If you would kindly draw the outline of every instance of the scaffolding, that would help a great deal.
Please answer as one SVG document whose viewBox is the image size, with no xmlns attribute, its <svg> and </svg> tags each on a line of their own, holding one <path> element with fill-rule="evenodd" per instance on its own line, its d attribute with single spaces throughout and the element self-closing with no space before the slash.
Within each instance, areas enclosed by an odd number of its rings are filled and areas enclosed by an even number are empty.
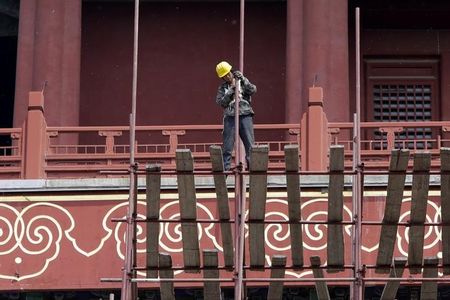
<svg viewBox="0 0 450 300">
<path fill-rule="evenodd" d="M 159 283 L 162 299 L 174 299 L 174 282 L 203 283 L 205 298 L 221 299 L 220 283 L 236 285 L 241 282 L 239 299 L 245 299 L 245 286 L 257 283 L 269 284 L 268 299 L 282 299 L 284 283 L 315 283 L 318 299 L 330 299 L 327 283 L 350 283 L 352 299 L 357 299 L 359 292 L 362 300 L 366 283 L 386 283 L 381 299 L 393 299 L 401 283 L 422 283 L 421 299 L 437 299 L 437 282 L 450 282 L 445 276 L 450 274 L 450 236 L 448 231 L 450 210 L 450 148 L 441 149 L 441 172 L 430 172 L 431 155 L 425 152 L 414 154 L 413 170 L 408 172 L 409 150 L 392 150 L 389 172 L 365 171 L 361 168 L 350 172 L 343 171 L 344 151 L 343 146 L 331 146 L 330 151 L 330 170 L 326 172 L 300 172 L 298 166 L 298 145 L 290 145 L 285 148 L 286 171 L 280 172 L 267 170 L 268 146 L 253 147 L 249 171 L 235 170 L 234 175 L 249 179 L 249 206 L 248 213 L 241 211 L 242 216 L 231 218 L 229 204 L 233 204 L 236 211 L 240 208 L 238 201 L 229 199 L 226 175 L 232 173 L 223 171 L 221 149 L 218 145 L 210 147 L 212 171 L 194 171 L 191 151 L 184 149 L 177 150 L 177 171 L 162 171 L 158 165 L 148 165 L 145 171 L 137 170 L 133 176 L 146 175 L 146 218 L 137 218 L 135 211 L 131 224 L 146 222 L 147 257 L 145 266 L 137 266 L 134 260 L 126 284 L 135 289 L 137 282 Z M 377 175 L 388 174 L 387 193 L 382 221 L 365 221 L 362 215 L 358 218 L 358 206 L 352 206 L 352 220 L 346 221 L 343 217 L 344 176 L 349 175 L 355 179 L 359 172 L 362 188 L 360 193 L 352 193 L 353 202 L 358 201 L 362 204 L 364 175 Z M 299 175 L 329 175 L 328 208 L 327 221 L 302 220 Z M 289 216 L 289 220 L 270 220 L 266 219 L 267 175 L 285 175 Z M 290 259 L 285 255 L 272 255 L 270 265 L 265 264 L 265 246 L 264 225 L 275 223 L 289 225 L 291 244 Z M 323 264 L 320 256 L 311 256 L 307 264 L 303 256 L 302 224 L 327 224 L 327 263 Z M 213 176 L 217 199 L 217 215 L 214 220 L 197 218 L 197 206 L 195 176 Z M 158 234 L 162 223 L 181 223 L 183 251 L 183 266 L 173 266 L 171 254 L 160 252 Z M 177 175 L 180 217 L 176 219 L 161 218 L 160 211 L 161 179 L 162 175 Z M 382 226 L 375 265 L 356 260 L 361 253 L 361 237 L 354 228 L 364 226 Z M 442 220 L 438 222 L 426 222 L 426 210 L 430 175 L 441 174 L 441 190 Z M 437 256 L 427 257 L 423 256 L 424 230 L 425 226 L 442 226 L 442 264 Z M 201 249 L 198 237 L 197 224 L 216 224 L 220 226 L 222 251 Z M 408 257 L 393 257 L 398 226 L 409 228 Z M 409 222 L 399 222 L 407 174 L 412 176 L 412 199 Z M 352 257 L 350 265 L 345 263 L 344 226 L 352 226 Z M 248 225 L 248 262 L 236 249 L 243 236 L 238 234 Z M 287 270 L 312 269 L 313 278 L 284 278 Z M 197 274 L 203 272 L 203 278 L 175 278 L 174 271 Z M 270 271 L 270 278 L 248 275 L 245 271 Z M 345 272 L 342 278 L 325 277 L 324 269 L 329 273 Z M 147 271 L 147 277 L 138 279 L 135 271 Z M 410 277 L 402 277 L 404 269 L 409 269 Z M 131 249 L 136 249 L 136 239 L 132 239 Z M 230 272 L 228 276 L 221 276 L 221 271 Z M 233 237 L 232 224 L 238 231 Z M 389 274 L 389 277 L 375 276 L 375 274 Z M 437 276 L 440 268 L 444 276 Z M 368 271 L 375 271 L 371 276 L 367 276 Z M 119 279 L 104 279 L 104 281 L 114 281 Z M 120 222 L 128 221 L 123 219 L 114 219 Z M 237 266 L 236 261 L 243 263 Z M 221 260 L 225 263 L 219 266 Z"/>
<path fill-rule="evenodd" d="M 351 299 L 364 300 L 364 288 L 367 283 L 386 282 L 381 299 L 394 299 L 400 283 L 422 282 L 421 299 L 437 299 L 437 282 L 448 282 L 447 278 L 438 276 L 438 269 L 442 268 L 444 276 L 450 274 L 450 206 L 450 149 L 441 149 L 441 190 L 442 222 L 426 222 L 425 216 L 429 186 L 430 166 L 430 153 L 415 153 L 413 172 L 408 171 L 409 150 L 392 150 L 389 172 L 367 172 L 361 163 L 360 150 L 360 107 L 359 8 L 356 9 L 356 89 L 357 103 L 354 118 L 353 170 L 349 172 L 344 171 L 344 147 L 331 145 L 329 156 L 329 170 L 325 172 L 299 172 L 299 145 L 285 146 L 285 172 L 268 172 L 268 146 L 255 146 L 252 150 L 249 171 L 245 171 L 242 147 L 239 142 L 238 109 L 235 116 L 235 169 L 224 172 L 221 147 L 215 146 L 210 147 L 212 170 L 204 172 L 195 171 L 191 152 L 186 149 L 176 150 L 176 172 L 163 171 L 159 165 L 148 165 L 144 171 L 134 161 L 136 113 L 137 65 L 139 0 L 135 0 L 132 109 L 130 117 L 130 176 L 129 205 L 126 219 L 116 219 L 117 222 L 126 222 L 126 251 L 122 278 L 103 278 L 103 282 L 122 282 L 121 300 L 137 300 L 137 283 L 150 282 L 159 284 L 162 300 L 175 299 L 174 282 L 203 283 L 204 298 L 221 300 L 221 283 L 233 284 L 234 288 L 234 299 L 246 299 L 246 285 L 254 283 L 268 283 L 268 299 L 282 299 L 284 283 L 314 283 L 318 299 L 330 299 L 327 283 L 350 283 Z M 328 210 L 327 221 L 307 221 L 302 219 L 300 203 L 300 175 L 325 175 L 329 177 Z M 368 174 L 388 174 L 387 195 L 383 221 L 363 221 L 362 202 L 364 195 L 364 177 Z M 266 220 L 267 176 L 272 174 L 286 176 L 286 184 L 289 220 L 285 221 Z M 264 225 L 273 223 L 289 225 L 291 244 L 291 265 L 287 264 L 287 255 L 273 255 L 269 267 L 265 262 L 265 248 Z M 308 265 L 303 257 L 302 224 L 327 224 L 327 263 L 323 264 L 320 256 L 310 256 Z M 218 218 L 212 219 L 198 219 L 195 179 L 196 175 L 213 177 L 217 201 Z M 159 229 L 162 223 L 179 223 L 181 227 L 183 250 L 183 266 L 173 266 L 171 254 L 159 251 Z M 177 175 L 180 219 L 164 219 L 160 217 L 161 179 L 162 175 Z M 381 226 L 381 232 L 376 265 L 363 264 L 361 256 L 362 226 Z M 220 224 L 224 265 L 219 265 L 219 250 L 200 249 L 197 227 L 201 223 Z M 423 257 L 424 226 L 442 226 L 443 257 L 441 265 L 438 257 Z M 406 223 L 399 222 L 401 203 L 407 174 L 413 175 L 411 221 Z M 138 222 L 146 222 L 147 244 L 146 266 L 137 266 L 137 226 Z M 393 257 L 396 235 L 398 226 L 407 226 L 409 230 L 409 242 L 408 257 Z M 146 218 L 137 218 L 137 184 L 139 175 L 146 175 L 146 191 L 147 211 Z M 352 209 L 350 221 L 343 221 L 344 196 L 344 178 L 347 174 L 352 177 Z M 343 226 L 352 226 L 351 264 L 345 264 Z M 240 70 L 244 65 L 244 18 L 245 0 L 240 0 Z M 286 269 L 311 269 L 314 278 L 285 278 Z M 227 176 L 234 176 L 234 202 L 228 198 Z M 197 274 L 203 272 L 203 278 L 175 278 L 175 271 Z M 250 276 L 246 273 L 250 270 L 270 271 L 270 278 Z M 351 271 L 351 276 L 332 278 L 325 276 L 324 270 L 330 273 Z M 248 238 L 249 262 L 245 258 L 245 229 L 248 225 Z M 367 277 L 366 272 L 372 269 L 378 274 L 389 274 L 389 277 Z M 405 268 L 412 274 L 422 274 L 422 277 L 401 277 Z M 136 276 L 139 270 L 146 270 L 146 278 Z M 234 204 L 234 219 L 230 213 L 230 202 Z M 221 271 L 230 272 L 230 276 L 221 276 Z M 239 100 L 237 91 L 235 101 L 238 108 Z M 246 196 L 247 187 L 250 192 L 248 202 Z"/>
</svg>

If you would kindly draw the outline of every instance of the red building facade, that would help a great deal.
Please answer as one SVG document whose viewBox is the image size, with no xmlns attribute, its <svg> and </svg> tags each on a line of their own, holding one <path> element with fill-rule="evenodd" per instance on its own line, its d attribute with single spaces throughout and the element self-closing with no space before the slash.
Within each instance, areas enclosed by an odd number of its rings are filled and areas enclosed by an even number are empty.
<svg viewBox="0 0 450 300">
<path fill-rule="evenodd" d="M 0 272 L 0 288 L 4 290 L 50 290 L 117 289 L 120 285 L 100 282 L 101 277 L 119 277 L 123 256 L 123 228 L 109 219 L 125 215 L 125 184 L 115 182 L 117 176 L 99 172 L 126 170 L 129 150 L 129 116 L 131 100 L 133 35 L 133 5 L 131 1 L 73 0 L 22 0 L 17 15 L 17 58 L 13 99 L 8 99 L 10 125 L 0 130 L 0 135 L 9 138 L 0 148 L 0 181 L 6 232 L 15 232 L 4 243 L 4 258 L 11 263 Z M 401 147 L 414 151 L 429 150 L 433 154 L 432 168 L 440 169 L 439 148 L 448 146 L 450 122 L 450 27 L 446 21 L 450 5 L 444 1 L 418 1 L 285 0 L 259 1 L 246 2 L 244 73 L 259 87 L 254 99 L 257 142 L 270 144 L 270 167 L 275 170 L 283 168 L 282 151 L 284 145 L 297 142 L 301 145 L 301 168 L 326 170 L 327 149 L 330 144 L 344 144 L 347 170 L 352 166 L 352 122 L 355 109 L 355 7 L 361 7 L 362 25 L 361 31 L 362 83 L 361 87 L 363 158 L 368 168 L 386 169 L 391 149 Z M 140 163 L 159 162 L 168 169 L 173 170 L 175 148 L 191 148 L 198 169 L 210 169 L 207 146 L 220 143 L 222 112 L 214 100 L 219 82 L 213 69 L 218 61 L 227 60 L 237 68 L 239 51 L 239 1 L 169 1 L 141 0 L 137 108 L 137 158 Z M 374 185 L 374 193 L 366 196 L 365 215 L 370 220 L 381 220 L 386 181 Z M 305 199 L 305 219 L 322 209 L 321 185 L 316 182 Z M 378 231 L 366 228 L 362 254 L 368 263 L 373 263 Z M 282 233 L 268 233 L 266 244 L 268 255 L 289 250 Z M 430 220 L 440 221 L 440 183 L 435 181 L 435 191 L 430 191 L 428 207 Z M 285 211 L 286 194 L 271 186 L 268 211 Z M 435 225 L 427 235 L 426 250 L 429 255 L 441 254 L 439 229 Z M 177 264 L 180 236 L 172 235 L 169 228 L 160 234 L 171 246 L 162 243 L 162 248 L 172 253 Z M 311 240 L 305 247 L 310 251 L 322 251 L 326 245 L 320 241 L 321 232 L 311 233 L 305 226 L 304 235 Z M 218 228 L 204 226 L 201 246 L 217 248 L 213 238 Z M 212 193 L 201 192 L 205 217 L 215 214 Z M 163 192 L 167 206 L 176 205 L 176 190 L 169 184 Z M 25 237 L 35 219 L 42 219 L 45 225 L 35 231 L 36 237 Z M 402 234 L 395 253 L 406 256 Z M 60 270 L 74 266 L 72 276 L 61 276 Z M 60 178 L 85 178 L 81 185 L 75 181 L 59 182 Z M 310 86 L 322 87 L 323 94 L 317 95 Z M 289 275 L 299 277 L 311 275 L 305 271 Z M 352 205 L 347 194 L 346 210 Z M 403 200 L 408 210 L 408 193 Z M 314 137 L 321 136 L 321 141 L 313 143 Z"/>
<path fill-rule="evenodd" d="M 399 3 L 385 7 L 382 2 L 312 1 L 249 1 L 246 11 L 245 72 L 261 89 L 255 102 L 258 123 L 294 123 L 299 121 L 307 106 L 307 88 L 315 84 L 324 87 L 325 109 L 330 121 L 351 121 L 351 115 L 354 111 L 354 37 L 353 10 L 356 5 L 362 4 L 362 53 L 364 61 L 364 104 L 370 106 L 370 80 L 374 76 L 388 84 L 393 78 L 411 83 L 411 76 L 433 80 L 433 120 L 446 119 L 447 86 L 443 84 L 448 76 L 446 66 L 449 49 L 449 39 L 442 12 L 449 8 L 443 2 L 433 1 L 416 6 Z M 67 1 L 67 3 L 23 1 L 20 9 L 18 51 L 14 125 L 19 126 L 24 119 L 30 90 L 41 90 L 46 81 L 46 114 L 49 126 L 76 125 L 121 125 L 129 121 L 121 112 L 129 107 L 132 47 L 133 5 L 119 1 Z M 238 53 L 239 6 L 231 1 L 213 1 L 209 3 L 143 1 L 141 11 L 138 103 L 139 107 L 138 125 L 197 124 L 200 115 L 204 124 L 217 123 L 220 113 L 213 100 L 217 83 L 213 70 L 217 60 L 227 59 L 236 66 Z M 91 110 L 92 105 L 110 108 L 110 113 L 99 116 Z M 191 112 L 182 114 L 172 111 L 174 106 Z M 434 68 L 432 73 L 419 73 L 423 68 Z M 373 65 L 383 64 L 383 68 L 374 70 Z M 410 20 L 411 16 L 417 17 L 415 23 Z"/>
</svg>

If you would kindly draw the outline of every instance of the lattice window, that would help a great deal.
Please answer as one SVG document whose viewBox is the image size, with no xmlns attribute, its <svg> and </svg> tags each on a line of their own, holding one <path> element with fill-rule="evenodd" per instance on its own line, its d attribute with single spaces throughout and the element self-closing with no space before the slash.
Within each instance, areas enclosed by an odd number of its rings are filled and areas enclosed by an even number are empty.
<svg viewBox="0 0 450 300">
<path fill-rule="evenodd" d="M 432 121 L 432 88 L 431 84 L 375 84 L 373 87 L 373 113 L 374 121 L 387 122 L 403 122 L 428 121 Z M 396 139 L 403 140 L 407 140 L 412 142 L 401 143 L 397 143 L 396 147 L 401 148 L 405 147 L 409 148 L 422 149 L 426 147 L 425 140 L 432 138 L 432 132 L 431 128 L 410 128 L 399 134 Z M 381 140 L 382 133 L 376 131 L 375 138 Z M 410 141 L 415 140 L 415 142 Z"/>
<path fill-rule="evenodd" d="M 364 65 L 366 77 L 366 99 L 364 112 L 367 121 L 384 122 L 425 122 L 439 119 L 439 59 L 431 57 L 384 57 L 377 58 L 369 57 L 364 60 Z M 436 129 L 426 128 L 411 128 L 397 134 L 395 147 L 400 148 L 420 149 L 431 148 L 437 134 Z M 386 143 L 372 143 L 374 139 L 378 141 L 384 137 L 382 133 L 366 130 L 364 134 L 370 144 L 369 148 L 387 149 Z"/>
<path fill-rule="evenodd" d="M 431 120 L 431 85 L 427 84 L 394 85 L 392 83 L 388 85 L 374 85 L 374 119 L 377 121 L 426 121 Z"/>
</svg>

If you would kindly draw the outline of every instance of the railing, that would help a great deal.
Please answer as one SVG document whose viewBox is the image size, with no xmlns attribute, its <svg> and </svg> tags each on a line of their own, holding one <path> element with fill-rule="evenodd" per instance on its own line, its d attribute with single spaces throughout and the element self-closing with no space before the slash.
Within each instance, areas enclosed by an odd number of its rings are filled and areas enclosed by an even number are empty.
<svg viewBox="0 0 450 300">
<path fill-rule="evenodd" d="M 47 127 L 44 115 L 44 98 L 41 92 L 30 92 L 30 101 L 25 130 L 20 128 L 0 129 L 0 136 L 11 137 L 11 144 L 0 146 L 0 178 L 106 177 L 111 175 L 111 171 L 126 171 L 129 167 L 129 126 L 80 127 Z M 353 149 L 353 123 L 329 123 L 323 110 L 322 90 L 318 87 L 310 88 L 310 96 L 308 109 L 303 116 L 300 124 L 255 124 L 256 143 L 269 145 L 269 170 L 284 168 L 284 145 L 298 143 L 300 148 L 300 163 L 302 170 L 325 171 L 327 167 L 328 147 L 333 144 L 345 145 L 345 165 L 347 169 L 352 169 Z M 439 148 L 450 146 L 450 120 L 436 122 L 361 122 L 361 155 L 365 168 L 384 169 L 388 166 L 390 151 L 395 148 L 408 148 L 412 152 L 425 150 L 432 153 L 432 167 L 436 168 L 440 165 L 439 156 Z M 175 166 L 175 150 L 179 148 L 190 149 L 193 154 L 196 169 L 210 169 L 209 146 L 222 144 L 222 125 L 175 125 L 171 126 L 136 126 L 136 161 L 142 165 L 149 163 L 160 163 L 165 170 L 173 170 Z M 428 134 L 409 138 L 411 132 L 425 132 Z"/>
<path fill-rule="evenodd" d="M 361 154 L 365 167 L 387 169 L 389 162 L 389 157 L 391 150 L 395 148 L 410 149 L 412 153 L 419 151 L 429 151 L 432 155 L 432 166 L 437 168 L 440 164 L 439 155 L 440 148 L 445 147 L 450 147 L 450 121 L 429 121 L 427 122 L 361 122 L 361 129 L 362 134 L 361 143 Z M 330 140 L 331 144 L 339 144 L 344 145 L 346 158 L 346 165 L 348 168 L 351 164 L 353 146 L 353 142 L 350 138 L 352 135 L 353 127 L 353 123 L 329 123 Z M 420 128 L 430 128 L 433 134 L 427 138 L 406 139 L 401 137 L 402 133 L 409 129 L 417 129 Z M 382 133 L 381 138 L 376 138 L 376 133 Z"/>
<path fill-rule="evenodd" d="M 125 126 L 103 127 L 48 127 L 46 131 L 48 142 L 46 146 L 45 171 L 48 177 L 98 177 L 107 176 L 101 171 L 122 170 L 128 169 L 129 153 L 129 128 Z M 362 140 L 362 159 L 366 168 L 384 168 L 388 166 L 390 150 L 394 148 L 409 148 L 412 152 L 426 150 L 433 154 L 433 166 L 439 166 L 439 148 L 450 146 L 450 122 L 434 122 L 396 123 L 364 122 L 360 125 L 364 136 Z M 164 169 L 171 170 L 175 169 L 175 150 L 181 148 L 190 149 L 193 153 L 197 169 L 210 169 L 209 146 L 221 144 L 221 125 L 182 125 L 178 126 L 137 126 L 136 160 L 141 164 L 160 163 Z M 296 124 L 255 124 L 255 132 L 257 144 L 268 144 L 270 151 L 270 169 L 279 169 L 283 168 L 284 145 L 300 142 L 300 127 Z M 0 135 L 12 137 L 12 146 L 0 146 L 0 178 L 21 178 L 23 174 L 22 128 L 11 129 L 0 129 Z M 353 123 L 329 123 L 328 132 L 330 144 L 344 144 L 346 159 L 346 166 L 350 168 L 352 163 L 353 142 L 351 138 L 353 129 Z M 398 138 L 406 128 L 430 128 L 435 133 L 432 138 L 408 140 Z M 372 138 L 376 131 L 386 133 L 381 140 Z M 203 142 L 189 142 L 197 140 Z"/>
<path fill-rule="evenodd" d="M 22 133 L 22 128 L 14 128 L 4 129 L 0 128 L 0 136 L 6 137 L 7 142 L 8 141 L 7 145 L 0 145 L 0 178 L 18 178 L 22 177 L 23 171 L 23 153 L 22 148 L 23 144 Z"/>
<path fill-rule="evenodd" d="M 129 162 L 129 126 L 118 126 L 114 127 L 47 127 L 48 140 L 45 171 L 48 177 L 81 175 L 88 176 L 102 176 L 101 171 L 127 170 Z M 197 169 L 210 169 L 209 150 L 210 145 L 218 145 L 222 143 L 222 125 L 182 125 L 178 126 L 136 126 L 136 161 L 141 164 L 160 163 L 165 170 L 173 170 L 175 166 L 175 150 L 180 148 L 192 150 Z M 255 126 L 255 133 L 258 144 L 268 144 L 270 150 L 271 168 L 283 168 L 282 160 L 285 145 L 294 143 L 298 143 L 298 124 L 261 124 Z M 60 144 L 60 141 L 73 141 L 69 144 Z M 292 138 L 286 138 L 290 134 Z"/>
</svg>

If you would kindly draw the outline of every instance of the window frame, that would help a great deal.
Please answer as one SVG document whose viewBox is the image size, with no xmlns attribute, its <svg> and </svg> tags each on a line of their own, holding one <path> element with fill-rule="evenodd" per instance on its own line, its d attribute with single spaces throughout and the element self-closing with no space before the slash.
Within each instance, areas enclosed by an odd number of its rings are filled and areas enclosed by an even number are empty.
<svg viewBox="0 0 450 300">
<path fill-rule="evenodd" d="M 364 114 L 364 119 L 370 122 L 374 122 L 374 106 L 373 91 L 375 85 L 405 85 L 426 84 L 431 86 L 431 121 L 440 120 L 440 101 L 439 70 L 439 62 L 438 58 L 420 59 L 411 58 L 407 59 L 385 59 L 369 58 L 364 60 L 365 66 L 365 99 L 363 108 Z"/>
</svg>

